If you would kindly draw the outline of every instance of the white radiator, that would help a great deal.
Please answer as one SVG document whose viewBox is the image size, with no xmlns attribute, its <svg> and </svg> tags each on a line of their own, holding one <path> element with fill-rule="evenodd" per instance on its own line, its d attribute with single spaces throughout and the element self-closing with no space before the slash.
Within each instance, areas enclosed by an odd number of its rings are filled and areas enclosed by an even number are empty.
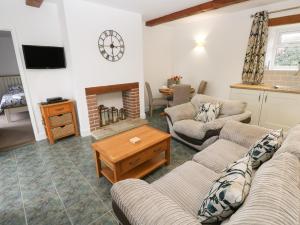
<svg viewBox="0 0 300 225">
<path fill-rule="evenodd" d="M 8 75 L 6 76 L 0 75 L 0 101 L 1 101 L 3 94 L 7 93 L 9 85 L 10 86 L 15 85 L 22 84 L 21 80 L 20 75 Z"/>
</svg>

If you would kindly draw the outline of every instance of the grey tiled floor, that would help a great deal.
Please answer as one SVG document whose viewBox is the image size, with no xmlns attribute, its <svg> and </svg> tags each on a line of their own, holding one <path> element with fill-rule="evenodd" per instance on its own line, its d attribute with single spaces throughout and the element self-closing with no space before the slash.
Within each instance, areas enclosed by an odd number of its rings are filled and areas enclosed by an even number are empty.
<svg viewBox="0 0 300 225">
<path fill-rule="evenodd" d="M 47 141 L 38 142 L 34 144 L 25 146 L 8 152 L 0 152 L 0 225 L 96 225 L 117 224 L 117 220 L 114 216 L 111 207 L 111 201 L 110 192 L 111 184 L 104 178 L 97 178 L 95 168 L 91 147 L 92 142 L 90 137 L 83 138 L 77 137 L 65 139 L 53 145 L 49 145 Z M 144 178 L 147 182 L 152 182 L 182 163 L 192 158 L 195 151 L 173 140 L 172 141 L 172 161 L 169 166 L 160 168 Z M 153 117 L 149 119 L 151 125 L 163 130 L 167 130 L 167 125 L 165 119 L 159 116 L 159 111 L 156 111 Z"/>
</svg>

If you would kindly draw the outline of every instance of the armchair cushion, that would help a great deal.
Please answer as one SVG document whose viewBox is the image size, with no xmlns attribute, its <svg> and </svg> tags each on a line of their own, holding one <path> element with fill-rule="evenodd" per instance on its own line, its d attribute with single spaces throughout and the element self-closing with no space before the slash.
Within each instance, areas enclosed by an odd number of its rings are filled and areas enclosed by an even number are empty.
<svg viewBox="0 0 300 225">
<path fill-rule="evenodd" d="M 195 107 L 189 102 L 190 103 L 186 103 L 168 108 L 165 109 L 165 113 L 167 114 L 170 119 L 172 123 L 174 123 L 181 120 L 189 119 L 193 119 L 196 113 Z"/>
<path fill-rule="evenodd" d="M 114 184 L 111 190 L 112 199 L 122 211 L 130 223 L 132 225 L 141 225 L 139 224 L 148 225 L 180 225 L 184 224 L 195 225 L 200 225 L 199 221 L 194 217 L 183 209 L 176 203 L 172 200 L 166 196 L 162 194 L 153 187 L 146 182 L 141 180 L 133 179 L 127 179 Z"/>
<path fill-rule="evenodd" d="M 235 161 L 236 161 L 244 156 L 248 151 L 248 149 L 240 145 L 230 141 L 223 139 L 219 139 L 214 143 L 198 153 L 194 155 L 193 160 L 194 161 L 201 164 L 217 173 L 221 173 L 228 165 Z"/>
</svg>

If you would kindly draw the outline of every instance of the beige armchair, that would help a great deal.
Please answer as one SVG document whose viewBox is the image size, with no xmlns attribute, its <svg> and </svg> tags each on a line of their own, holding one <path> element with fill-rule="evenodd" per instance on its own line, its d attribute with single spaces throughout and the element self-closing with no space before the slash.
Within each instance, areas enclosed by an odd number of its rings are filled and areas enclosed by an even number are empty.
<svg viewBox="0 0 300 225">
<path fill-rule="evenodd" d="M 148 96 L 149 104 L 149 113 L 152 118 L 153 108 L 156 106 L 168 106 L 168 102 L 167 99 L 161 98 L 153 98 L 153 96 L 151 88 L 149 83 L 147 82 L 145 82 L 145 84 Z"/>
</svg>

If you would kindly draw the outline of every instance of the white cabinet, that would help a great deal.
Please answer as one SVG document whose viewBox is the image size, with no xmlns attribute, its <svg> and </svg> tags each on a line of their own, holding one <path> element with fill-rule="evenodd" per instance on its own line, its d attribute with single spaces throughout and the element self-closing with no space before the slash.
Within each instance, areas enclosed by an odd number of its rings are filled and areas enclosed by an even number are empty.
<svg viewBox="0 0 300 225">
<path fill-rule="evenodd" d="M 252 124 L 259 125 L 268 128 L 274 129 L 278 129 L 283 128 L 285 131 L 294 126 L 300 123 L 300 94 L 296 94 L 276 92 L 243 89 L 239 89 L 231 88 L 231 99 L 244 101 L 248 103 L 247 110 L 252 111 Z"/>
<path fill-rule="evenodd" d="M 300 123 L 300 95 L 298 94 L 283 93 L 275 92 L 269 92 L 265 91 L 260 118 L 260 125 L 267 128 L 278 129 L 282 128 L 286 130 Z"/>
<path fill-rule="evenodd" d="M 259 125 L 259 122 L 261 110 L 264 91 L 260 91 L 243 89 L 231 89 L 231 93 L 230 98 L 234 100 L 240 100 L 246 102 L 247 102 L 247 110 L 251 112 L 252 113 L 251 118 L 251 124 L 258 125 Z"/>
</svg>

